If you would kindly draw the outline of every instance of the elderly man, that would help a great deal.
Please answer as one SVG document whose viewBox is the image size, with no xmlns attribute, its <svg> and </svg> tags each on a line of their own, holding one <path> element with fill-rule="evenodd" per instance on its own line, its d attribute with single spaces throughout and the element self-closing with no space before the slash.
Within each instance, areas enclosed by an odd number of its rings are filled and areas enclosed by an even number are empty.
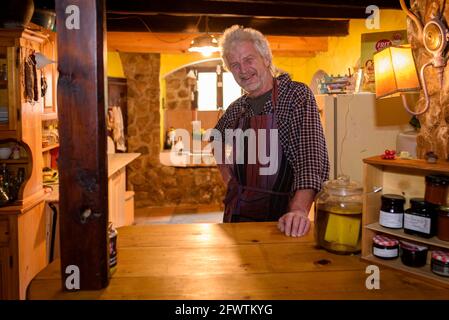
<svg viewBox="0 0 449 320">
<path fill-rule="evenodd" d="M 292 81 L 287 73 L 275 77 L 275 69 L 272 63 L 272 54 L 266 39 L 259 31 L 249 28 L 243 28 L 236 25 L 225 30 L 220 42 L 222 58 L 226 67 L 246 93 L 230 105 L 215 127 L 226 142 L 230 133 L 234 134 L 233 141 L 233 160 L 230 164 L 220 157 L 217 162 L 228 189 L 225 199 L 224 222 L 267 221 L 278 221 L 278 228 L 288 236 L 303 236 L 309 231 L 310 225 L 308 214 L 316 194 L 321 188 L 329 173 L 329 162 L 322 128 L 317 107 L 313 94 L 305 84 Z M 276 170 L 265 171 L 267 163 L 260 161 L 263 151 L 268 149 L 269 159 L 275 159 Z M 253 129 L 255 140 L 248 139 L 239 144 L 236 143 L 238 132 L 247 132 Z M 236 156 L 240 151 L 243 155 L 240 162 Z M 257 156 L 256 161 L 250 161 L 255 152 Z M 262 130 L 266 130 L 266 135 L 257 135 Z"/>
</svg>

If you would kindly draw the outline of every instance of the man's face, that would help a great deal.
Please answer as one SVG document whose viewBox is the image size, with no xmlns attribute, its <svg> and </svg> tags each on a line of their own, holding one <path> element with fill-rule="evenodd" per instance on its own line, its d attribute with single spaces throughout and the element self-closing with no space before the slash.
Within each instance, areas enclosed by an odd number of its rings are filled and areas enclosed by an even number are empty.
<svg viewBox="0 0 449 320">
<path fill-rule="evenodd" d="M 251 41 L 238 41 L 233 44 L 227 57 L 229 68 L 237 83 L 251 96 L 255 97 L 260 95 L 271 89 L 271 79 L 272 77 L 269 70 L 269 61 L 260 55 Z"/>
</svg>

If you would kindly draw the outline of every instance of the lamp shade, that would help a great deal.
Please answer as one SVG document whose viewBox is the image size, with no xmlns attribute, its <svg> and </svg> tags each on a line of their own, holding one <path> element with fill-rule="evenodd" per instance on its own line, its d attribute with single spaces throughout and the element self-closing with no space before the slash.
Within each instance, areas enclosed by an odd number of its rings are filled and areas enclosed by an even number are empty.
<svg viewBox="0 0 449 320">
<path fill-rule="evenodd" d="M 410 47 L 402 46 L 404 47 L 388 47 L 374 54 L 375 81 L 376 87 L 376 97 L 379 98 L 402 92 L 417 91 L 420 87 L 412 52 Z"/>
<path fill-rule="evenodd" d="M 207 34 L 195 38 L 192 40 L 190 46 L 188 50 L 190 52 L 197 52 L 201 53 L 205 56 L 209 56 L 213 53 L 219 51 L 218 42 L 216 38 L 211 35 Z"/>
</svg>

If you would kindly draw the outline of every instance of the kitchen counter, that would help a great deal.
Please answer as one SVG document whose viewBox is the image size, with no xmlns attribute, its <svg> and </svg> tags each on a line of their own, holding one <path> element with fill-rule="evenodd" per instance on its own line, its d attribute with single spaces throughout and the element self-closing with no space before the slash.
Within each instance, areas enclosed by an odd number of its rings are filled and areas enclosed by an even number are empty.
<svg viewBox="0 0 449 320">
<path fill-rule="evenodd" d="M 140 153 L 114 153 L 112 154 L 108 154 L 108 177 L 110 177 L 119 170 L 127 165 L 135 159 L 140 156 Z"/>
<path fill-rule="evenodd" d="M 113 154 L 108 154 L 108 178 L 111 178 L 114 174 L 140 156 L 140 153 L 115 153 Z M 59 184 L 50 185 L 53 190 L 47 193 L 46 202 L 59 202 Z"/>
<path fill-rule="evenodd" d="M 57 259 L 35 277 L 28 288 L 28 299 L 219 299 L 449 299 L 449 290 L 405 275 L 397 271 L 380 268 L 380 289 L 369 290 L 364 286 L 368 275 L 365 271 L 368 264 L 361 262 L 358 256 L 335 255 L 316 248 L 312 232 L 301 238 L 286 237 L 277 230 L 276 223 L 263 223 L 148 225 L 123 227 L 118 229 L 118 265 L 106 289 L 94 291 L 61 292 L 60 263 Z"/>
</svg>

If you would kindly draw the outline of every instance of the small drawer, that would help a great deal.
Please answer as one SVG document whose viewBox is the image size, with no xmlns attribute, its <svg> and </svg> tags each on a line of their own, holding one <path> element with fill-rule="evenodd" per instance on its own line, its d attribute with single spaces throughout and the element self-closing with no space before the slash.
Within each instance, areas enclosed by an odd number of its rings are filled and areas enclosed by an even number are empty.
<svg viewBox="0 0 449 320">
<path fill-rule="evenodd" d="M 8 220 L 0 220 L 0 244 L 8 243 L 10 238 L 10 235 L 9 224 Z"/>
</svg>

